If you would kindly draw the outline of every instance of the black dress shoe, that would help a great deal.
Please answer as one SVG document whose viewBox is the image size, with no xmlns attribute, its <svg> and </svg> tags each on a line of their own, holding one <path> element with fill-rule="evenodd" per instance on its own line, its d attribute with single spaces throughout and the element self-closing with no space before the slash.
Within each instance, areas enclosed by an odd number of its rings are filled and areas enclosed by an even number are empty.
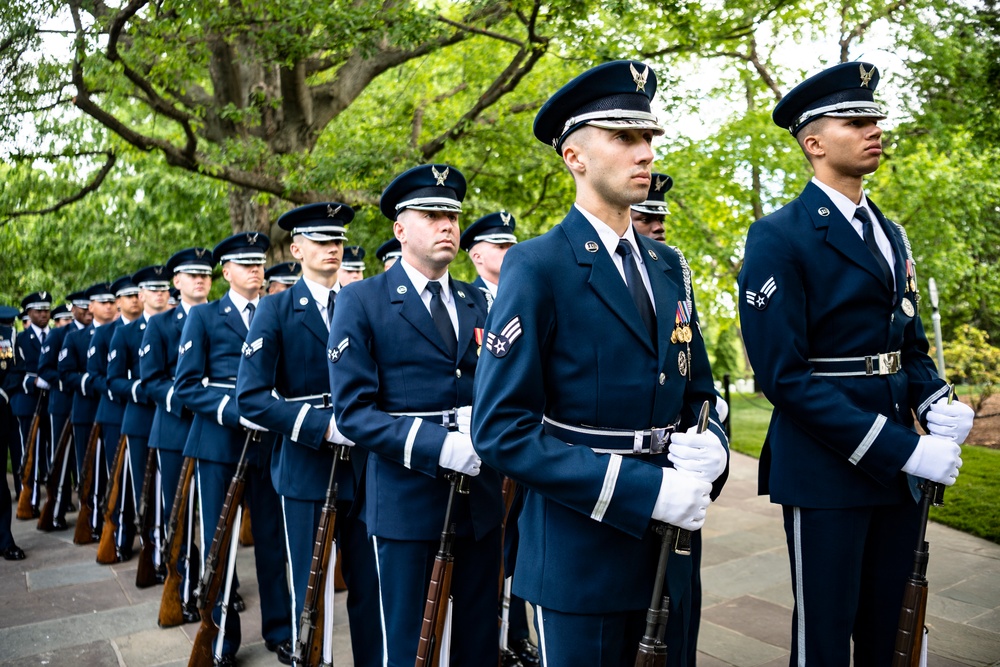
<svg viewBox="0 0 1000 667">
<path fill-rule="evenodd" d="M 26 558 L 24 551 L 16 545 L 14 545 L 3 551 L 2 555 L 5 560 L 12 561 L 22 560 Z"/>
<path fill-rule="evenodd" d="M 221 656 L 218 662 L 214 663 L 219 667 L 236 667 L 238 663 L 234 654 L 225 654 Z"/>
<path fill-rule="evenodd" d="M 246 609 L 246 605 L 243 599 L 238 592 L 233 592 L 233 598 L 231 602 L 231 607 L 234 611 L 242 613 Z"/>
<path fill-rule="evenodd" d="M 77 507 L 71 502 L 69 502 L 66 507 L 66 511 L 70 513 L 77 511 Z"/>
<path fill-rule="evenodd" d="M 186 624 L 191 623 L 200 622 L 201 619 L 199 610 L 195 604 L 192 603 L 182 608 L 182 623 Z"/>
<path fill-rule="evenodd" d="M 68 525 L 66 520 L 63 516 L 63 518 L 54 518 L 52 531 L 63 531 L 68 529 Z"/>
<path fill-rule="evenodd" d="M 540 663 L 540 659 L 539 654 L 535 646 L 531 643 L 529 639 L 525 638 L 509 644 L 509 648 L 513 650 L 517 655 L 524 667 L 539 667 Z"/>
<path fill-rule="evenodd" d="M 501 649 L 500 660 L 500 667 L 523 667 L 522 663 L 516 654 L 508 648 Z"/>
<path fill-rule="evenodd" d="M 33 507 L 35 506 L 31 507 L 31 517 L 36 519 L 40 517 L 41 513 L 40 508 L 38 507 Z"/>
<path fill-rule="evenodd" d="M 293 648 L 291 638 L 278 643 L 265 641 L 265 646 L 270 652 L 275 652 L 278 659 L 282 664 L 288 665 L 292 665 Z"/>
</svg>

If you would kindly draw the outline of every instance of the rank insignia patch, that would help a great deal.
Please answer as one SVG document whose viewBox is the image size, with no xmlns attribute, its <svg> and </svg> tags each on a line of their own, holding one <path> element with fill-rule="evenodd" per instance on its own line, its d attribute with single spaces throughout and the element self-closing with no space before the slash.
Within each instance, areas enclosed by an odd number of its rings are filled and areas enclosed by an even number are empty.
<svg viewBox="0 0 1000 667">
<path fill-rule="evenodd" d="M 138 355 L 140 358 L 143 357 L 150 351 L 151 347 L 148 343 L 138 351 Z"/>
<path fill-rule="evenodd" d="M 179 348 L 179 354 L 182 355 L 193 346 L 193 341 L 187 341 L 186 343 L 182 344 Z"/>
<path fill-rule="evenodd" d="M 517 339 L 519 339 L 523 333 L 520 321 L 519 316 L 514 316 L 503 328 L 500 333 L 488 332 L 486 340 L 486 349 L 499 359 L 506 356 Z"/>
<path fill-rule="evenodd" d="M 59 351 L 58 360 L 61 361 L 67 357 L 69 350 L 67 349 L 63 349 Z"/>
<path fill-rule="evenodd" d="M 773 275 L 771 275 L 757 293 L 751 290 L 746 290 L 746 297 L 747 303 L 756 309 L 762 311 L 768 306 L 770 298 L 777 289 L 777 286 Z"/>
<path fill-rule="evenodd" d="M 244 356 L 248 358 L 252 357 L 255 352 L 260 350 L 263 346 L 263 338 L 261 337 L 249 343 L 245 342 L 242 347 L 242 352 Z"/>
<path fill-rule="evenodd" d="M 336 346 L 328 349 L 328 357 L 331 362 L 335 363 L 340 360 L 344 352 L 349 346 L 349 338 L 345 338 Z"/>
</svg>

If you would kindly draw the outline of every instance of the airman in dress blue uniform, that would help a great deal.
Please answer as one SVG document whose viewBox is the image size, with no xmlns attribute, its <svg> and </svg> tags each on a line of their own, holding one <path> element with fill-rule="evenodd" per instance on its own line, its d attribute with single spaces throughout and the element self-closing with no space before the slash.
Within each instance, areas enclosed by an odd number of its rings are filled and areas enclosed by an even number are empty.
<svg viewBox="0 0 1000 667">
<path fill-rule="evenodd" d="M 344 255 L 340 270 L 338 273 L 338 282 L 343 286 L 359 281 L 364 279 L 364 273 L 365 267 L 364 258 L 366 253 L 363 247 L 355 245 L 344 247 Z"/>
<path fill-rule="evenodd" d="M 214 263 L 211 250 L 198 247 L 183 249 L 171 256 L 166 265 L 166 273 L 178 287 L 180 302 L 176 308 L 153 316 L 149 320 L 142 343 L 143 355 L 140 359 L 140 374 L 143 389 L 156 406 L 149 439 L 149 447 L 156 449 L 161 483 L 160 499 L 163 517 L 170 517 L 184 459 L 183 452 L 191 425 L 193 415 L 175 394 L 175 375 L 182 330 L 189 313 L 194 306 L 204 304 L 211 288 Z M 184 622 L 194 622 L 200 619 L 192 593 L 197 582 L 199 567 L 195 565 L 190 573 L 181 569 L 181 596 Z M 185 563 L 201 563 L 194 548 L 189 558 L 178 559 L 178 566 L 183 569 Z M 186 517 L 180 517 L 180 521 L 186 521 Z"/>
<path fill-rule="evenodd" d="M 689 268 L 678 250 L 636 235 L 629 219 L 629 205 L 644 201 L 649 187 L 652 137 L 664 133 L 649 109 L 657 78 L 646 64 L 619 60 L 596 67 L 568 83 L 543 105 L 535 121 L 534 136 L 557 151 L 576 181 L 577 203 L 559 225 L 540 237 L 519 243 L 507 252 L 503 266 L 504 279 L 491 310 L 475 390 L 472 436 L 484 463 L 511 477 L 525 489 L 513 591 L 534 605 L 543 666 L 620 667 L 634 664 L 652 591 L 660 539 L 651 529 L 654 520 L 691 530 L 702 527 L 711 497 L 720 492 L 728 459 L 724 432 L 713 409 L 709 430 L 697 435 L 694 429 L 701 404 L 715 399 L 712 377 L 692 293 Z M 669 665 L 694 665 L 700 609 L 700 538 L 695 532 L 691 557 L 670 557 L 664 594 L 671 597 L 666 641 Z"/>
<path fill-rule="evenodd" d="M 392 238 L 383 243 L 376 251 L 376 256 L 383 265 L 383 271 L 387 271 L 402 255 L 401 245 L 398 239 Z"/>
<path fill-rule="evenodd" d="M 132 283 L 138 287 L 142 312 L 133 320 L 117 328 L 111 339 L 107 372 L 109 391 L 125 406 L 121 429 L 128 456 L 126 468 L 130 484 L 127 490 L 123 488 L 119 498 L 125 501 L 126 535 L 125 541 L 130 545 L 135 531 L 135 519 L 142 496 L 148 453 L 148 441 L 155 414 L 155 406 L 141 383 L 140 363 L 145 351 L 143 341 L 149 318 L 165 310 L 170 286 L 166 266 L 154 265 L 138 270 L 132 277 Z M 154 539 L 151 534 L 144 539 Z"/>
<path fill-rule="evenodd" d="M 219 243 L 213 250 L 214 261 L 222 265 L 224 278 L 230 283 L 230 289 L 221 299 L 191 308 L 182 333 L 175 381 L 176 395 L 195 414 L 183 455 L 197 459 L 196 475 L 201 511 L 201 544 L 210 546 L 230 481 L 235 471 L 248 434 L 243 428 L 262 430 L 239 413 L 236 398 L 237 373 L 248 331 L 258 303 L 269 239 L 265 234 L 252 232 L 233 235 Z M 260 444 L 247 450 L 246 499 L 251 513 L 262 622 L 262 634 L 268 650 L 277 651 L 282 661 L 290 662 L 292 626 L 280 502 L 272 484 L 270 473 L 272 438 L 266 435 Z M 239 615 L 231 608 L 227 617 L 222 655 L 223 665 L 233 665 L 241 640 Z M 223 593 L 221 589 L 213 614 L 217 623 L 220 619 Z"/>
<path fill-rule="evenodd" d="M 399 175 L 382 193 L 380 205 L 402 247 L 402 258 L 386 272 L 343 288 L 338 298 L 328 345 L 330 381 L 337 424 L 343 434 L 369 451 L 364 501 L 365 519 L 377 556 L 385 665 L 410 667 L 415 661 L 428 582 L 443 525 L 450 486 L 445 474 L 450 470 L 471 476 L 470 494 L 457 497 L 451 516 L 456 524 L 452 592 L 454 599 L 451 665 L 475 667 L 498 664 L 496 597 L 499 572 L 501 504 L 500 477 L 491 469 L 481 469 L 467 430 L 481 333 L 487 310 L 480 290 L 451 278 L 446 269 L 459 250 L 458 216 L 467 185 L 463 176 L 451 165 L 423 165 Z"/>
<path fill-rule="evenodd" d="M 673 180 L 669 175 L 660 173 L 652 173 L 650 187 L 645 201 L 632 205 L 630 214 L 633 226 L 638 234 L 660 242 L 665 242 L 664 218 L 669 212 L 669 208 L 665 201 L 665 195 L 673 187 Z"/>
<path fill-rule="evenodd" d="M 487 300 L 490 305 L 496 296 L 502 262 L 506 253 L 517 241 L 515 234 L 516 220 L 512 214 L 502 210 L 478 219 L 462 233 L 460 242 L 462 249 L 468 252 L 478 275 L 473 284 L 487 295 Z"/>
<path fill-rule="evenodd" d="M 301 274 L 301 266 L 296 262 L 282 262 L 267 269 L 264 274 L 268 296 L 288 289 L 298 281 Z"/>
<path fill-rule="evenodd" d="M 873 99 L 880 73 L 872 64 L 855 62 L 834 66 L 804 81 L 785 96 L 772 113 L 776 124 L 791 131 L 816 173 L 799 198 L 754 223 L 749 231 L 743 268 L 740 275 L 740 313 L 746 347 L 760 387 L 775 407 L 760 460 L 760 492 L 783 507 L 795 602 L 790 665 L 849 665 L 852 639 L 857 667 L 890 664 L 905 580 L 910 572 L 920 516 L 914 500 L 915 477 L 951 485 L 961 464 L 959 447 L 972 425 L 972 410 L 958 403 L 947 405 L 948 386 L 937 377 L 919 315 L 914 261 L 904 228 L 888 220 L 863 192 L 863 176 L 876 170 L 880 162 L 883 113 Z M 933 435 L 920 437 L 914 430 L 913 412 Z"/>
<path fill-rule="evenodd" d="M 14 447 L 11 452 L 15 483 L 15 490 L 20 494 L 21 478 L 19 471 L 22 461 L 26 461 L 29 446 L 35 449 L 33 469 L 30 475 L 33 490 L 31 499 L 32 515 L 38 517 L 41 487 L 37 480 L 43 479 L 46 473 L 50 436 L 49 421 L 47 417 L 47 383 L 43 380 L 39 381 L 38 364 L 42 349 L 51 330 L 48 326 L 52 297 L 49 292 L 41 291 L 26 295 L 21 302 L 22 309 L 29 320 L 23 331 L 15 340 L 15 363 L 5 382 L 5 388 L 9 397 L 11 409 L 19 424 L 21 439 L 17 460 L 14 460 Z M 33 416 L 39 403 L 41 419 L 37 436 L 33 443 L 28 443 Z"/>
<path fill-rule="evenodd" d="M 73 314 L 70 308 L 67 304 L 61 304 L 50 311 L 50 326 L 54 329 L 63 327 L 69 324 L 74 318 Z M 67 300 L 71 299 L 72 295 L 68 295 Z"/>
<path fill-rule="evenodd" d="M 354 444 L 338 436 L 330 396 L 326 360 L 327 340 L 336 297 L 340 289 L 338 278 L 347 225 L 355 215 L 346 203 L 317 203 L 293 209 L 279 218 L 278 225 L 292 236 L 291 253 L 301 262 L 302 276 L 289 290 L 263 299 L 251 326 L 239 372 L 237 390 L 240 412 L 252 421 L 281 436 L 273 453 L 272 480 L 281 497 L 291 578 L 293 642 L 297 640 L 316 536 L 334 457 L 333 444 Z M 341 565 L 348 592 L 348 610 L 355 666 L 374 667 L 382 664 L 378 587 L 374 556 L 360 512 L 351 510 L 363 475 L 366 452 L 362 449 L 351 452 L 352 462 L 336 469 L 337 498 L 336 543 L 342 554 Z M 333 568 L 327 568 L 328 588 L 333 591 Z"/>
<path fill-rule="evenodd" d="M 10 410 L 9 400 L 5 388 L 5 381 L 14 365 L 15 334 L 13 323 L 19 312 L 17 308 L 9 306 L 0 306 L 0 461 L 5 469 L 7 462 L 8 452 L 20 447 L 20 438 L 16 422 Z M 7 486 L 6 471 L 0 478 L 0 554 L 7 561 L 23 560 L 25 556 L 24 550 L 17 546 L 11 533 L 12 510 L 11 489 Z"/>
</svg>

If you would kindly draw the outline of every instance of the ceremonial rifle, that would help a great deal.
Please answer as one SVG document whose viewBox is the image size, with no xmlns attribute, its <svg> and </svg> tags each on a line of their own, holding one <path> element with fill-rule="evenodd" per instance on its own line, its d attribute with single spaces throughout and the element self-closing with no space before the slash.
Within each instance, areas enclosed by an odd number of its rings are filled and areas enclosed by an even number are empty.
<svg viewBox="0 0 1000 667">
<path fill-rule="evenodd" d="M 664 639 L 669 617 L 669 596 L 663 593 L 668 560 L 673 541 L 676 539 L 674 533 L 682 530 L 657 521 L 652 528 L 661 538 L 661 542 L 650 607 L 647 611 L 645 632 L 639 644 L 635 667 L 665 667 L 667 663 L 667 647 Z M 710 403 L 705 400 L 699 413 L 697 432 L 702 433 L 707 430 L 710 412 Z M 687 539 L 687 553 L 690 554 L 690 534 Z M 677 553 L 682 553 L 674 547 Z"/>
<path fill-rule="evenodd" d="M 945 485 L 924 479 L 917 487 L 922 491 L 921 506 L 921 517 L 916 548 L 914 552 L 913 569 L 905 585 L 891 667 L 919 667 L 922 650 L 928 593 L 928 582 L 926 576 L 929 554 L 929 543 L 925 540 L 930 507 L 943 505 Z M 954 399 L 954 387 L 952 387 L 948 400 L 949 405 Z"/>
<path fill-rule="evenodd" d="M 143 490 L 136 519 L 136 525 L 140 538 L 141 548 L 138 561 L 135 584 L 139 588 L 145 588 L 155 585 L 157 581 L 155 559 L 155 541 L 152 536 L 153 531 L 159 529 L 155 524 L 155 518 L 159 502 L 156 486 L 158 462 L 156 449 L 149 447 L 144 475 Z"/>
<path fill-rule="evenodd" d="M 158 618 L 159 627 L 171 627 L 183 624 L 183 602 L 181 598 L 181 586 L 184 582 L 178 568 L 183 541 L 187 538 L 192 526 L 188 525 L 181 527 L 180 519 L 189 513 L 189 488 L 192 484 L 195 467 L 193 457 L 184 457 L 179 482 L 175 494 L 167 527 L 166 536 L 167 552 L 164 558 L 167 572 Z"/>
<path fill-rule="evenodd" d="M 335 476 L 338 460 L 349 461 L 349 450 L 347 446 L 337 445 L 334 449 L 334 455 L 324 504 L 322 508 L 315 540 L 312 558 L 303 608 L 300 618 L 300 628 L 297 639 L 295 664 L 301 667 L 319 667 L 325 664 L 332 664 L 332 659 L 328 662 L 324 660 L 323 650 L 326 637 L 324 629 L 327 611 L 325 601 L 328 586 L 331 585 L 331 560 L 334 550 L 334 534 L 336 522 L 336 504 L 338 491 Z"/>
<path fill-rule="evenodd" d="M 439 550 L 436 554 L 430 579 L 415 663 L 415 667 L 439 667 L 441 650 L 441 645 L 444 640 L 449 609 L 450 592 L 454 562 L 452 550 L 455 533 L 455 525 L 450 521 L 456 492 L 462 494 L 469 494 L 468 479 L 467 475 L 452 472 L 447 475 L 450 480 L 450 486 Z"/>
<path fill-rule="evenodd" d="M 96 468 L 102 464 L 100 450 L 101 432 L 100 424 L 95 422 L 92 427 L 88 440 L 87 447 L 81 469 L 82 478 L 79 491 L 80 511 L 78 515 L 73 541 L 78 545 L 88 544 L 94 542 L 94 535 L 99 532 L 101 515 L 96 506 L 100 476 Z"/>
<path fill-rule="evenodd" d="M 37 526 L 37 530 L 50 531 L 55 530 L 54 519 L 55 512 L 62 503 L 62 493 L 69 461 L 72 428 L 68 419 L 64 426 L 54 455 L 52 464 L 54 469 L 56 462 L 62 463 L 57 475 L 55 469 L 50 470 L 46 486 L 47 498 L 41 510 Z"/>
<path fill-rule="evenodd" d="M 232 574 L 232 567 L 220 568 L 219 564 L 227 549 L 235 550 L 237 546 L 233 538 L 245 488 L 245 477 L 247 465 L 246 455 L 250 441 L 259 442 L 261 438 L 260 431 L 249 430 L 234 474 L 231 480 L 215 531 L 203 574 L 196 594 L 202 622 L 195 637 L 188 667 L 214 667 L 214 644 L 220 628 L 215 623 L 212 617 L 215 604 L 223 584 L 228 584 Z M 233 562 L 233 554 L 230 554 L 230 561 Z"/>
<path fill-rule="evenodd" d="M 125 484 L 122 479 L 125 472 L 125 460 L 128 455 L 127 450 L 127 436 L 123 433 L 120 437 L 113 467 L 112 475 L 104 501 L 103 511 L 104 517 L 104 522 L 98 547 L 96 561 L 101 564 L 112 564 L 121 561 L 116 538 L 116 534 L 120 526 L 120 521 L 115 522 L 114 513 L 115 506 L 124 501 Z"/>
<path fill-rule="evenodd" d="M 242 518 L 240 525 L 239 538 L 240 545 L 246 547 L 254 546 L 254 541 L 252 531 L 251 517 L 248 505 L 244 503 Z"/>
<path fill-rule="evenodd" d="M 44 390 L 39 390 L 35 408 L 26 443 L 26 450 L 22 458 L 21 480 L 22 484 L 16 511 L 16 519 L 25 520 L 33 518 L 35 506 L 36 488 L 37 480 L 33 470 L 36 466 L 36 461 L 38 454 L 41 413 L 46 393 Z"/>
</svg>

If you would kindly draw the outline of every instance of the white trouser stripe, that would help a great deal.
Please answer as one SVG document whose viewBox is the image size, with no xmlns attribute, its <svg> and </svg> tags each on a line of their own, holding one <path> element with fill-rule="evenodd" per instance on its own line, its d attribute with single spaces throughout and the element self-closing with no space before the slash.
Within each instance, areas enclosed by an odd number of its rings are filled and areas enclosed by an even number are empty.
<svg viewBox="0 0 1000 667">
<path fill-rule="evenodd" d="M 411 462 L 412 452 L 417 433 L 423 421 L 421 418 L 414 418 L 405 441 L 403 463 L 405 468 L 410 469 L 411 467 Z"/>
<path fill-rule="evenodd" d="M 861 443 L 849 458 L 849 462 L 856 465 L 867 452 L 878 436 L 888 419 L 883 415 L 879 414 L 876 418 L 872 426 Z"/>
<path fill-rule="evenodd" d="M 297 442 L 299 437 L 299 433 L 307 413 L 311 407 L 308 403 L 302 404 L 302 406 L 296 418 L 290 437 L 291 440 Z"/>
<path fill-rule="evenodd" d="M 202 562 L 200 569 L 203 569 L 204 563 L 208 556 L 208 552 L 205 545 L 211 545 L 211 542 L 206 542 L 205 525 L 205 517 L 203 511 L 197 511 L 199 527 L 199 531 L 203 553 L 201 554 Z M 195 464 L 196 468 L 195 472 L 197 493 L 198 497 L 198 504 L 199 508 L 204 508 L 204 504 L 202 496 L 202 485 L 200 471 L 200 462 L 196 459 Z"/>
<path fill-rule="evenodd" d="M 622 455 L 612 454 L 609 458 L 608 466 L 600 494 L 597 502 L 591 515 L 591 518 L 601 522 L 609 506 L 614 493 L 621 466 Z"/>
<path fill-rule="evenodd" d="M 291 558 L 291 552 L 287 528 L 288 523 L 284 496 L 279 496 L 280 498 L 283 517 L 283 527 L 286 550 L 286 558 L 288 562 L 288 582 L 291 602 L 292 626 L 292 645 L 293 651 L 297 647 L 299 627 L 298 628 L 299 619 L 296 615 L 297 606 L 295 593 L 294 572 L 292 565 Z"/>
<path fill-rule="evenodd" d="M 223 422 L 223 412 L 225 407 L 231 398 L 227 395 L 225 395 L 219 405 L 217 409 L 217 421 L 220 425 L 224 425 Z"/>
<path fill-rule="evenodd" d="M 801 542 L 801 519 L 799 507 L 793 507 L 793 533 L 796 586 L 795 584 L 797 623 L 796 627 L 798 648 L 797 661 L 798 667 L 806 667 L 806 643 L 804 597 L 803 589 L 804 584 Z"/>
<path fill-rule="evenodd" d="M 379 592 L 380 616 L 383 650 L 383 667 L 388 667 L 388 647 L 386 626 L 384 608 L 384 600 L 382 596 L 383 586 L 381 579 L 381 571 L 378 553 L 377 537 L 372 535 L 372 543 L 375 555 L 376 570 L 379 586 L 378 588 Z"/>
<path fill-rule="evenodd" d="M 539 644 L 541 656 L 542 667 L 548 667 L 546 644 L 543 619 L 544 611 L 539 605 L 535 605 L 535 619 L 537 623 Z"/>
</svg>

